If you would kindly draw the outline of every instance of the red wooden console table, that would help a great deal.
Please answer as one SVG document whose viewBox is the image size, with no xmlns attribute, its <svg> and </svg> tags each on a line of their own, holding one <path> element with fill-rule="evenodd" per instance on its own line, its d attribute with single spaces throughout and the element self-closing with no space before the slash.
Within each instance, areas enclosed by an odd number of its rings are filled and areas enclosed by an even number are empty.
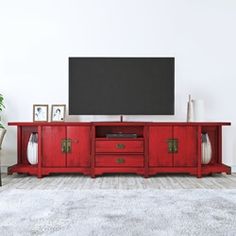
<svg viewBox="0 0 236 236">
<path fill-rule="evenodd" d="M 82 173 L 93 177 L 107 173 L 134 173 L 142 175 L 146 177 L 162 173 L 187 173 L 199 177 L 214 173 L 231 173 L 231 168 L 222 163 L 222 126 L 231 125 L 227 122 L 195 122 L 191 123 L 181 122 L 90 122 L 67 122 L 63 123 L 43 122 L 10 122 L 9 125 L 17 126 L 17 164 L 9 167 L 8 173 L 26 173 L 32 175 L 37 175 L 39 178 L 54 173 Z M 27 160 L 27 143 L 32 132 L 38 132 L 38 164 L 32 166 Z M 201 134 L 208 132 L 212 147 L 212 158 L 209 164 L 205 165 L 201 164 Z M 113 133 L 132 134 L 136 134 L 136 138 L 107 138 L 107 134 L 115 134 Z"/>
</svg>

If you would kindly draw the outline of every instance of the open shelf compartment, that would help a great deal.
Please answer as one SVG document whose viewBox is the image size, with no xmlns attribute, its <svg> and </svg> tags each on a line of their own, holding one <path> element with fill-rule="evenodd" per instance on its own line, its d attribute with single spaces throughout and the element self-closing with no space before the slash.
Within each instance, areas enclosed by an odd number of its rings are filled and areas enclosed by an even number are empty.
<svg viewBox="0 0 236 236">
<path fill-rule="evenodd" d="M 108 134 L 135 134 L 137 135 L 137 139 L 143 139 L 144 137 L 144 127 L 142 126 L 112 126 L 106 125 L 108 126 L 96 126 L 95 131 L 95 138 L 98 139 L 108 139 L 106 136 Z M 135 139 L 133 138 L 109 138 L 109 141 L 111 139 Z"/>
<path fill-rule="evenodd" d="M 221 144 L 221 139 L 219 139 L 219 129 L 222 127 L 214 126 L 202 126 L 201 134 L 202 133 L 207 133 L 209 137 L 211 145 L 212 150 L 212 154 L 211 161 L 207 164 L 202 164 L 203 168 L 205 166 L 211 166 L 218 165 L 222 163 L 220 150 Z"/>
<path fill-rule="evenodd" d="M 28 162 L 27 155 L 27 147 L 31 133 L 38 133 L 37 126 L 24 126 L 22 127 L 18 127 L 18 156 L 17 165 L 15 165 L 15 169 L 17 166 L 22 167 L 36 168 L 39 165 L 32 165 Z"/>
</svg>

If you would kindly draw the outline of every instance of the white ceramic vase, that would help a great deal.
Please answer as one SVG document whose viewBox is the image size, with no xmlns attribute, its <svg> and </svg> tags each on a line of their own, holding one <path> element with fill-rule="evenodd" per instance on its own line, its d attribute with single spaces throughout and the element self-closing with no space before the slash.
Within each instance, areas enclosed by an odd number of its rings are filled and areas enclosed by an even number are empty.
<svg viewBox="0 0 236 236">
<path fill-rule="evenodd" d="M 202 142 L 201 146 L 202 150 L 202 164 L 209 164 L 211 160 L 212 156 L 212 148 L 211 143 L 209 137 L 210 136 L 206 133 L 203 133 L 202 136 Z"/>
<path fill-rule="evenodd" d="M 194 113 L 193 106 L 193 102 L 191 98 L 191 95 L 189 95 L 189 100 L 187 106 L 187 122 L 193 122 L 194 120 Z"/>
<path fill-rule="evenodd" d="M 193 105 L 194 121 L 197 122 L 201 122 L 205 121 L 205 116 L 204 105 L 204 101 L 200 99 L 196 100 L 192 100 Z"/>
<path fill-rule="evenodd" d="M 27 156 L 28 162 L 32 165 L 34 165 L 38 163 L 38 134 L 36 133 L 31 133 L 27 147 Z"/>
</svg>

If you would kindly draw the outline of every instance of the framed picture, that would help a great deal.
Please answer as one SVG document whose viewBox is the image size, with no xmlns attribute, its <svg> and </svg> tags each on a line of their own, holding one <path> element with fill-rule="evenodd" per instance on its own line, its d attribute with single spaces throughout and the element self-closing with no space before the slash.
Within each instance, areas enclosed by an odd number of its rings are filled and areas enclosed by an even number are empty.
<svg viewBox="0 0 236 236">
<path fill-rule="evenodd" d="M 40 104 L 34 104 L 33 107 L 33 121 L 36 122 L 47 122 L 48 120 L 48 105 Z"/>
<path fill-rule="evenodd" d="M 52 105 L 51 108 L 51 121 L 54 122 L 61 122 L 65 121 L 65 115 L 66 109 L 66 105 L 62 104 L 63 105 L 57 104 L 56 105 Z"/>
</svg>

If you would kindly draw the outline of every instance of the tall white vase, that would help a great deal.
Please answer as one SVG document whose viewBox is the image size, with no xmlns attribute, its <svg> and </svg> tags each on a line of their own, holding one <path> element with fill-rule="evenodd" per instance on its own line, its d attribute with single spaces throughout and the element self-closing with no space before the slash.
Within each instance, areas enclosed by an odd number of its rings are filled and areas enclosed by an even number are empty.
<svg viewBox="0 0 236 236">
<path fill-rule="evenodd" d="M 27 147 L 27 156 L 28 162 L 32 165 L 34 165 L 38 163 L 38 134 L 36 133 L 31 133 Z"/>
<path fill-rule="evenodd" d="M 194 113 L 193 106 L 193 102 L 191 98 L 191 95 L 189 95 L 189 98 L 187 106 L 187 122 L 193 122 L 194 120 Z"/>
<path fill-rule="evenodd" d="M 201 146 L 202 152 L 202 164 L 209 164 L 211 160 L 212 156 L 212 148 L 211 143 L 209 137 L 210 136 L 206 133 L 203 133 L 202 136 L 202 142 Z"/>
<path fill-rule="evenodd" d="M 192 100 L 193 104 L 193 105 L 194 121 L 199 122 L 205 121 L 205 116 L 204 105 L 204 101 L 200 99 L 198 100 Z"/>
</svg>

